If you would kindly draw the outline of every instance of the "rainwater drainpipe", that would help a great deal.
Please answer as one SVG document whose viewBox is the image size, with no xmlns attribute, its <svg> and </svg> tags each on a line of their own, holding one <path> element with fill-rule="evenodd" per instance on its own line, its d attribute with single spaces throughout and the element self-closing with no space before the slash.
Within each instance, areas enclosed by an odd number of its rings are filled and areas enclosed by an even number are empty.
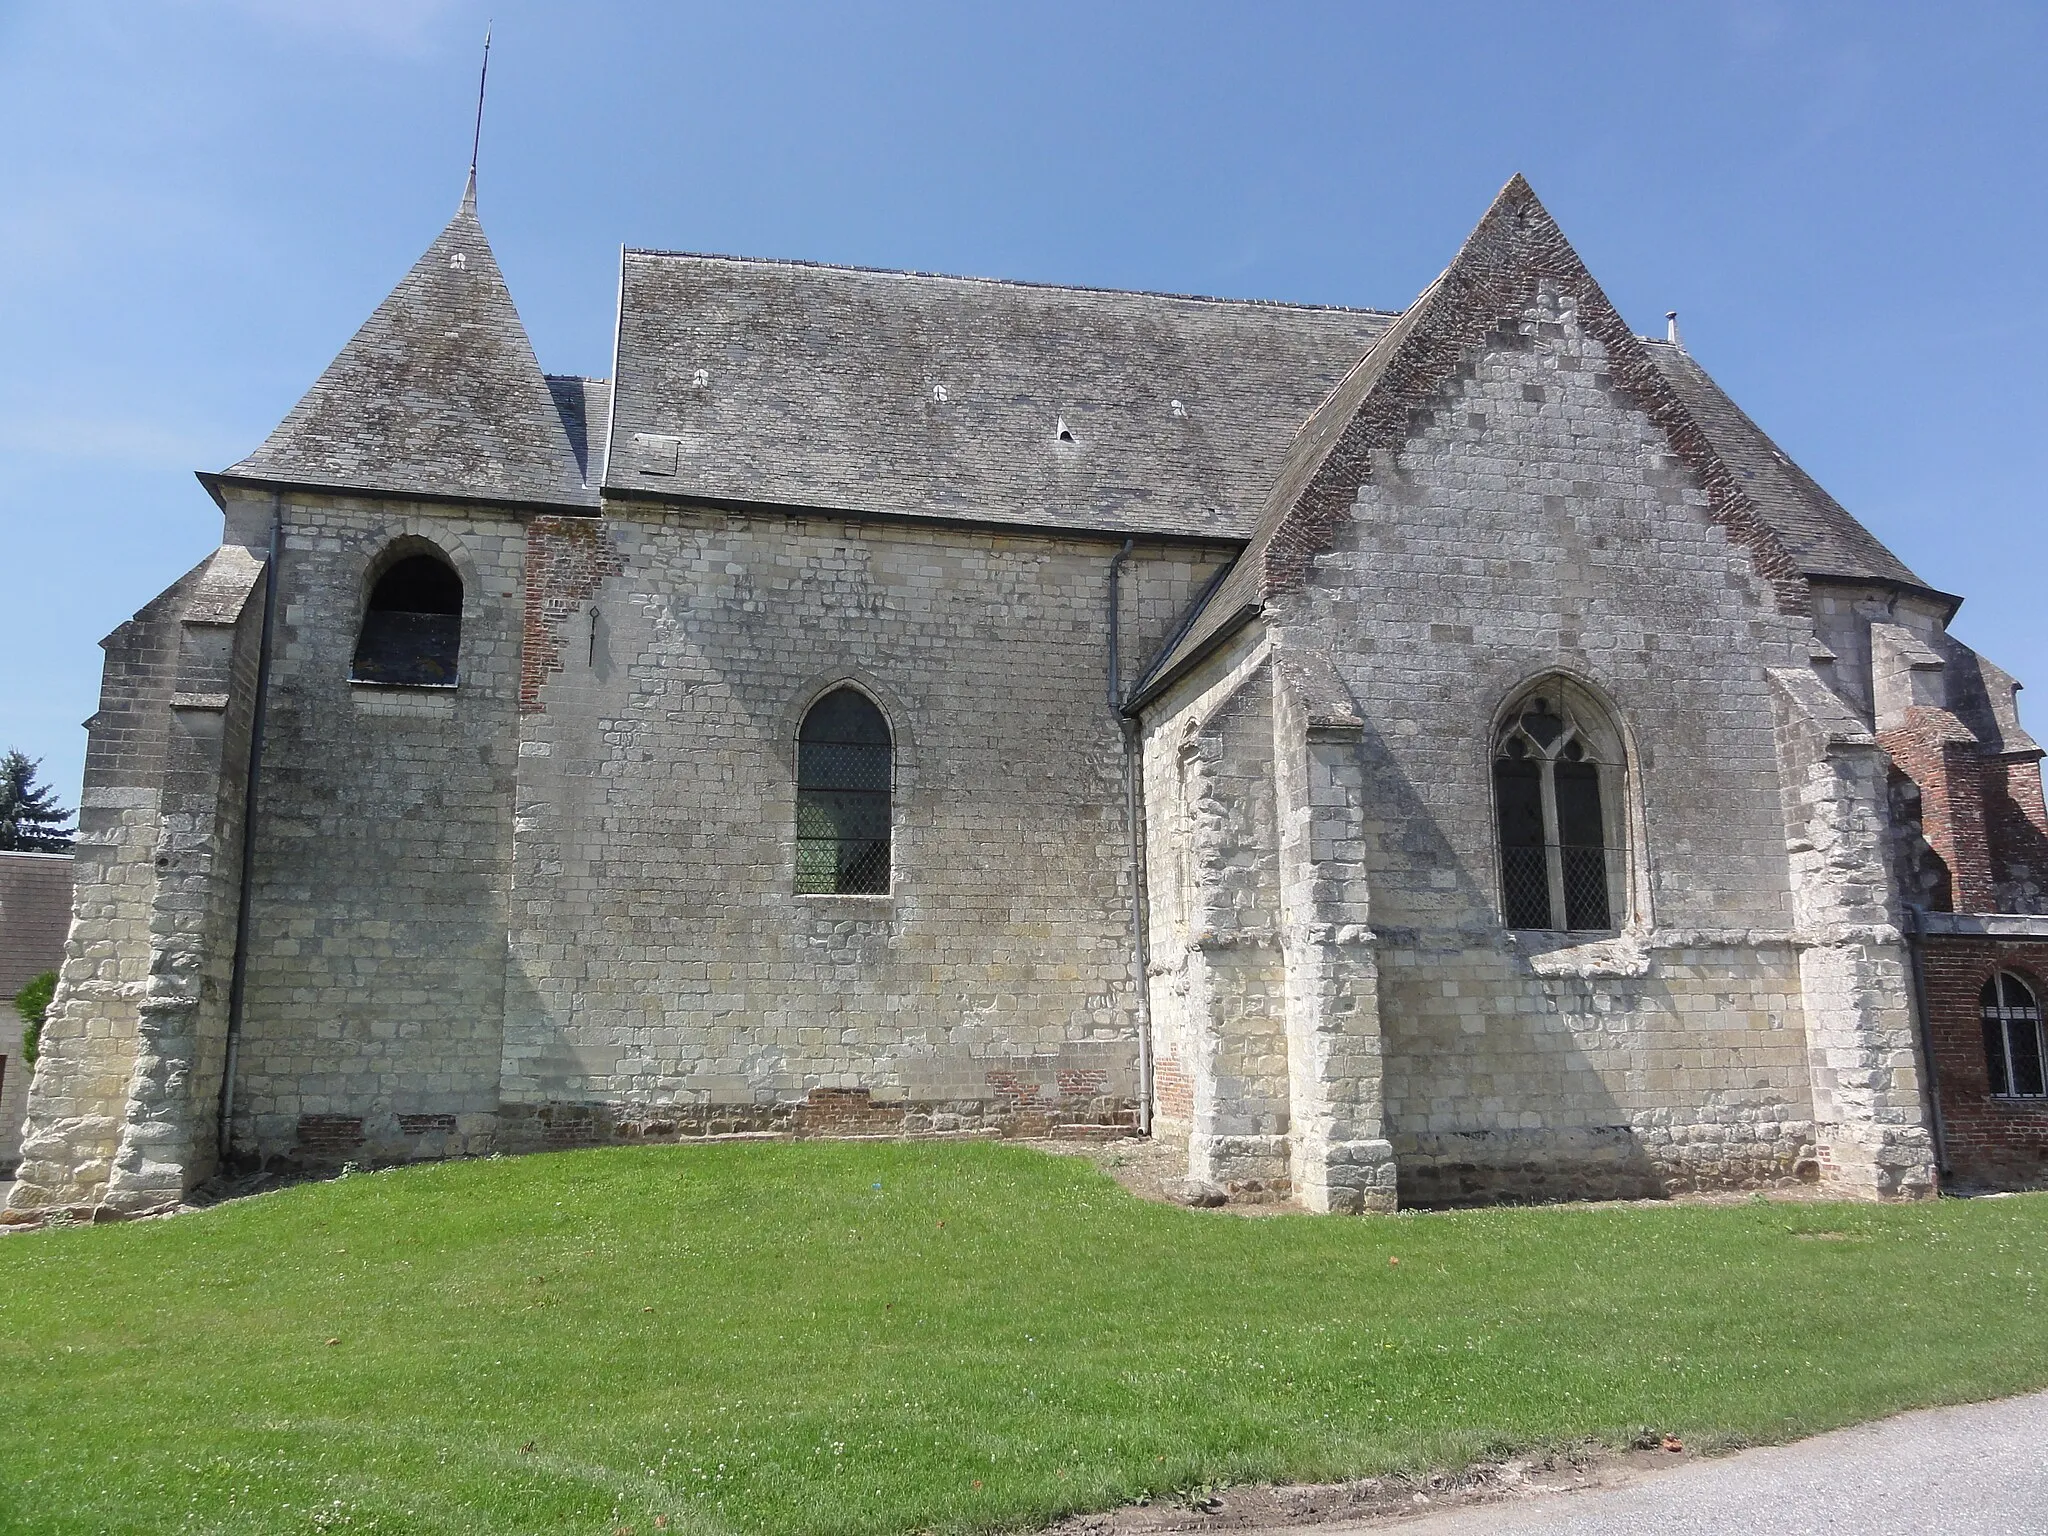
<svg viewBox="0 0 2048 1536">
<path fill-rule="evenodd" d="M 1941 1109 L 1938 1072 L 1925 982 L 1922 951 L 1922 936 L 1925 930 L 1924 913 L 1919 907 L 1905 907 L 1907 949 L 1922 1051 L 1925 1062 L 1931 1134 L 1938 1173 L 1945 1180 L 1950 1172 L 1943 1115 Z"/>
<path fill-rule="evenodd" d="M 225 1057 L 218 1112 L 217 1157 L 224 1172 L 229 1158 L 239 1045 L 246 993 L 247 962 L 252 918 L 252 894 L 259 779 L 266 731 L 268 695 L 282 545 L 282 495 L 273 491 L 254 705 L 243 806 L 238 901 L 228 1011 Z"/>
<path fill-rule="evenodd" d="M 1112 560 L 1109 573 L 1107 700 L 1123 738 L 1125 810 L 1128 842 L 1127 857 L 1132 944 L 1136 970 L 1136 992 L 1140 1025 L 1138 1110 L 1140 1135 L 1151 1135 L 1153 1084 L 1148 945 L 1142 906 L 1143 879 L 1138 724 L 1125 716 L 1120 663 L 1120 582 L 1123 565 L 1133 551 L 1134 540 L 1127 538 Z"/>
</svg>

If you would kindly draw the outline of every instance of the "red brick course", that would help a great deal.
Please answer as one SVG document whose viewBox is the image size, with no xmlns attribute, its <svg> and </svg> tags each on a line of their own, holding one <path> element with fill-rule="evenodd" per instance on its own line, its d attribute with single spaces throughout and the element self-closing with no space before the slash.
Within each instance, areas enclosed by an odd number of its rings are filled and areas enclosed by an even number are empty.
<svg viewBox="0 0 2048 1536">
<path fill-rule="evenodd" d="M 1985 765 L 1974 739 L 1948 711 L 1918 705 L 1907 711 L 1906 724 L 1880 733 L 1878 738 L 1894 762 L 1921 790 L 1921 833 L 1949 871 L 1951 911 L 1990 912 L 1998 909 L 1985 811 Z"/>
<path fill-rule="evenodd" d="M 520 708 L 522 714 L 543 713 L 539 694 L 549 675 L 563 670 L 562 650 L 567 622 L 594 595 L 605 577 L 623 572 L 623 559 L 600 522 L 587 518 L 548 516 L 534 518 L 528 526 L 526 558 Z"/>
<path fill-rule="evenodd" d="M 1981 989 L 1996 972 L 2007 969 L 2025 980 L 2039 999 L 2048 999 L 2048 939 L 2007 939 L 1954 935 L 1927 935 L 1920 941 L 1927 999 L 1928 1027 L 1933 1051 L 1949 1176 L 1957 1186 L 2032 1186 L 2048 1182 L 2048 1100 L 1992 1097 L 1979 1012 Z"/>
</svg>

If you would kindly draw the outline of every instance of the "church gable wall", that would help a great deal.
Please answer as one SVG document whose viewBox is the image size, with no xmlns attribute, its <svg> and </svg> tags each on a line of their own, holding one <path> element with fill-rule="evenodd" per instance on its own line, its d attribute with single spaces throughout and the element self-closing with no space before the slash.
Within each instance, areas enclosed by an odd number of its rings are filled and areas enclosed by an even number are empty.
<svg viewBox="0 0 2048 1536">
<path fill-rule="evenodd" d="M 1800 983 L 1766 667 L 1807 662 L 1807 624 L 1778 613 L 1748 554 L 1708 519 L 1706 498 L 1653 424 L 1610 384 L 1603 347 L 1580 330 L 1571 298 L 1551 292 L 1446 385 L 1397 455 L 1379 455 L 1346 524 L 1304 588 L 1268 601 L 1278 644 L 1332 655 L 1363 712 L 1373 931 L 1378 935 L 1387 1117 L 1405 1199 L 1652 1192 L 1660 1185 L 1747 1185 L 1812 1173 Z M 1561 668 L 1611 699 L 1632 749 L 1634 937 L 1532 955 L 1502 928 L 1490 773 L 1492 720 L 1519 683 Z"/>
<path fill-rule="evenodd" d="M 234 1128 L 238 1152 L 317 1163 L 447 1153 L 489 1146 L 500 1053 L 520 667 L 522 527 L 514 516 L 412 503 L 298 493 L 286 497 L 280 595 L 259 803 L 246 1009 L 240 1038 Z M 352 684 L 351 665 L 375 563 L 399 540 L 444 553 L 464 583 L 458 685 L 451 689 Z M 245 523 L 269 508 L 244 507 Z"/>
<path fill-rule="evenodd" d="M 536 522 L 527 565 L 540 581 L 528 603 L 529 688 L 520 725 L 517 858 L 503 1066 L 505 1147 L 736 1131 L 1040 1129 L 1137 1123 L 1138 1034 L 1121 733 L 1107 698 L 1107 596 L 1113 542 L 612 503 L 604 523 Z M 807 704 L 845 682 L 878 704 L 894 737 L 893 882 L 887 895 L 796 895 L 796 736 Z M 1140 544 L 1123 570 L 1123 638 L 1127 667 L 1157 648 L 1221 552 Z"/>
</svg>

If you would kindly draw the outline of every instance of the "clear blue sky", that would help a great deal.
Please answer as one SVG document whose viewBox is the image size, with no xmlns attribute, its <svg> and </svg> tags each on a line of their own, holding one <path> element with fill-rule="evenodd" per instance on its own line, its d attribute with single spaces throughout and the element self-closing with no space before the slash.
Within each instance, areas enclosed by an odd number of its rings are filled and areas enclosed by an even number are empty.
<svg viewBox="0 0 2048 1536">
<path fill-rule="evenodd" d="M 545 368 L 605 374 L 620 243 L 1130 287 L 1400 307 L 1438 271 L 1507 176 L 1523 170 L 1637 330 L 1680 309 L 1689 347 L 1771 433 L 1932 585 L 1968 596 L 1957 633 L 2048 690 L 2048 627 L 2037 538 L 2048 485 L 2048 353 L 2041 279 L 2048 234 L 2048 8 L 2040 4 L 1068 4 L 805 5 L 391 0 L 186 0 L 0 4 L 0 571 L 0 747 L 19 745 L 74 804 L 105 634 L 214 546 L 219 518 L 190 471 L 226 466 L 262 439 L 436 233 L 456 205 L 468 156 L 477 54 L 487 15 L 497 22 L 481 179 L 483 219 Z"/>
</svg>

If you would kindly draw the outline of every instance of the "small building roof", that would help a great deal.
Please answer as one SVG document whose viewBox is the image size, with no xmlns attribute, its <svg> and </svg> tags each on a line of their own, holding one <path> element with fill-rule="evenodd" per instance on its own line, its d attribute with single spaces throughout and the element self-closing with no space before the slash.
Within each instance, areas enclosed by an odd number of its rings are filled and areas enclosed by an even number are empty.
<svg viewBox="0 0 2048 1536">
<path fill-rule="evenodd" d="M 555 393 L 545 380 L 477 216 L 473 176 L 455 215 L 424 254 L 259 448 L 225 472 L 230 477 L 326 488 L 594 508 L 598 499 Z"/>
</svg>

